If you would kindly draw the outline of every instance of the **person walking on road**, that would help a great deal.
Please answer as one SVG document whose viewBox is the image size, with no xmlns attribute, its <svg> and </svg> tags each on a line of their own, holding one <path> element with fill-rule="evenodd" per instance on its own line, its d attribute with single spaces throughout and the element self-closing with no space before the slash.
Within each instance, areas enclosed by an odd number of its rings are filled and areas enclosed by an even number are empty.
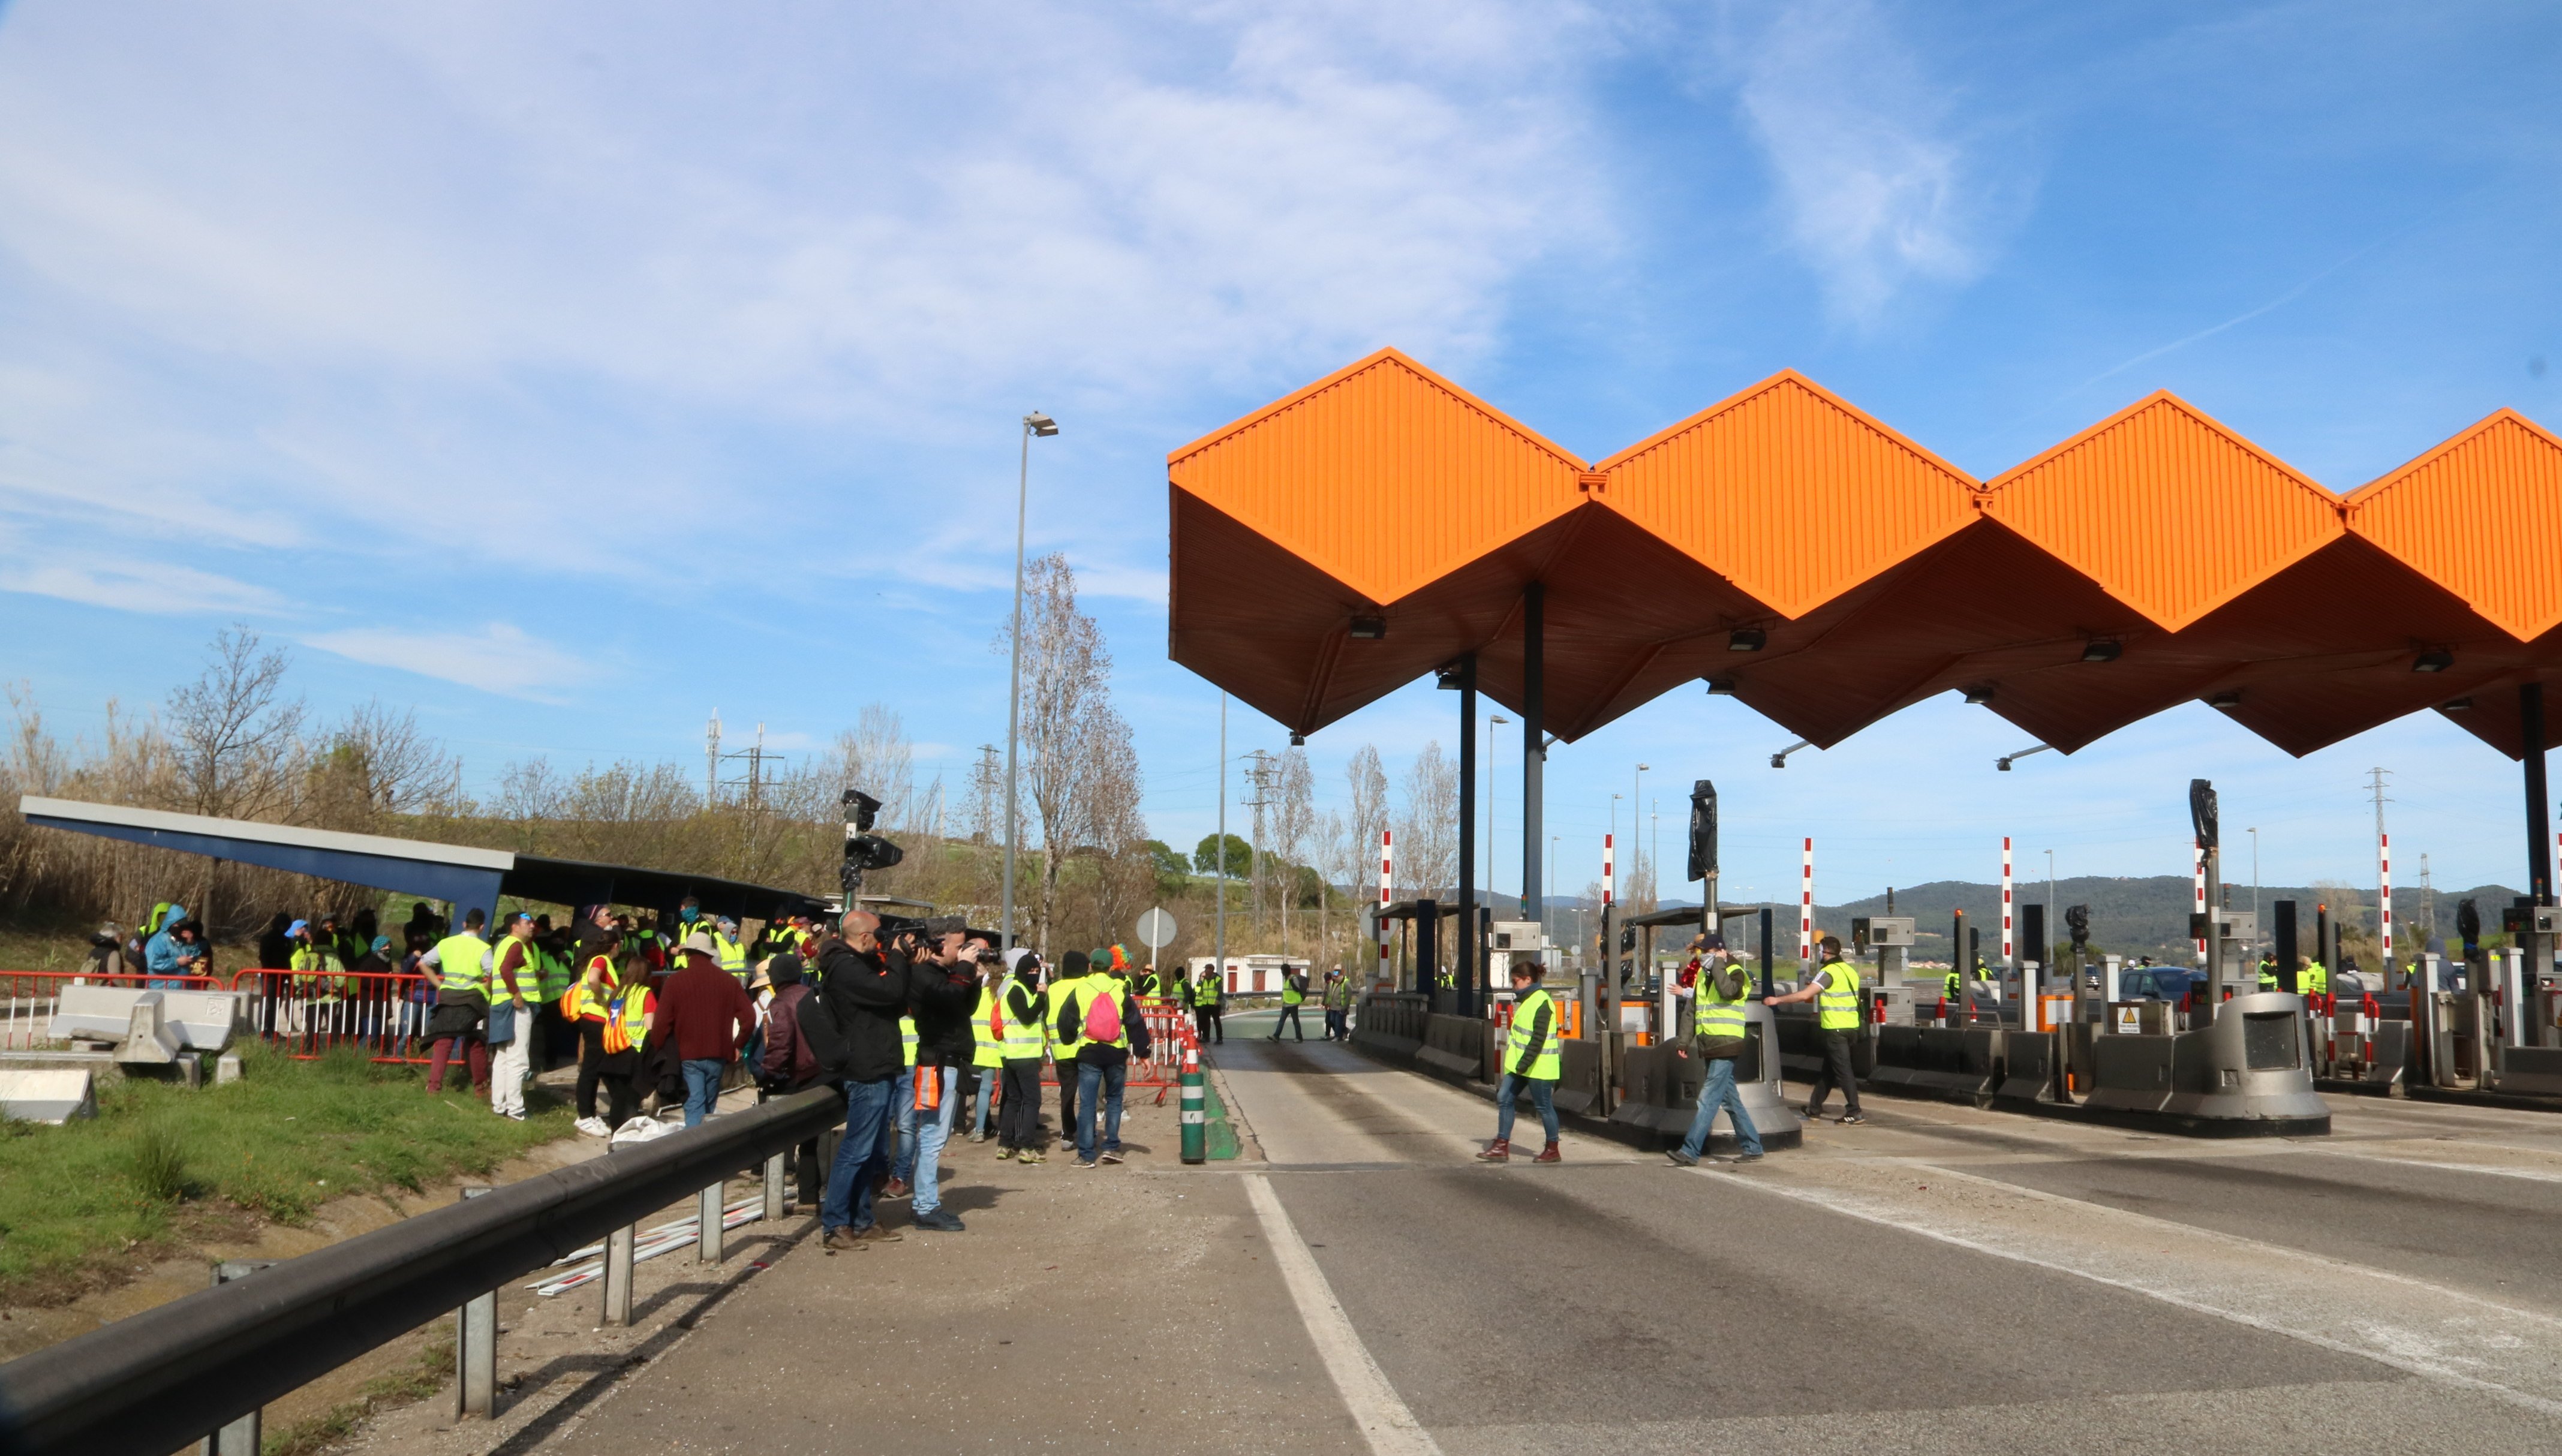
<svg viewBox="0 0 2562 1456">
<path fill-rule="evenodd" d="M 1041 1066 L 1047 1038 L 1043 1020 L 1044 998 L 1037 985 L 1040 963 L 1037 953 L 1018 946 L 1006 953 L 1006 974 L 998 991 L 1003 1039 L 1002 1096 L 999 1106 L 999 1157 L 1032 1165 L 1046 1161 L 1045 1141 L 1040 1132 Z"/>
<path fill-rule="evenodd" d="M 1152 1049 L 1146 1024 L 1124 983 L 1099 966 L 1061 998 L 1058 1027 L 1062 1040 L 1074 1040 L 1079 1116 L 1076 1127 L 1077 1168 L 1124 1161 L 1119 1132 L 1128 1062 L 1134 1051 L 1144 1060 Z"/>
<path fill-rule="evenodd" d="M 1349 1040 L 1348 1014 L 1352 1004 L 1351 986 L 1340 970 L 1327 972 L 1322 997 L 1327 1040 Z"/>
<path fill-rule="evenodd" d="M 1516 1000 L 1497 1095 L 1498 1135 L 1477 1161 L 1493 1163 L 1509 1162 L 1517 1096 L 1527 1089 L 1541 1116 L 1547 1143 L 1534 1162 L 1549 1165 L 1561 1161 L 1554 1093 L 1561 1074 L 1561 1052 L 1554 1002 L 1548 993 L 1538 987 L 1542 969 L 1536 963 L 1516 964 L 1510 972 Z"/>
<path fill-rule="evenodd" d="M 685 1090 L 684 1127 L 695 1127 L 714 1112 L 726 1068 L 738 1059 L 757 1027 L 756 1007 L 743 987 L 720 964 L 718 951 L 709 933 L 698 929 L 687 936 L 678 949 L 679 969 L 661 984 L 652 1030 L 659 1039 L 672 1036 Z"/>
<path fill-rule="evenodd" d="M 1705 963 L 1697 983 L 1692 1045 L 1681 1054 L 1701 1058 L 1705 1073 L 1694 1120 L 1680 1148 L 1666 1155 L 1677 1166 L 1695 1166 L 1706 1149 L 1714 1122 L 1721 1107 L 1728 1113 L 1739 1146 L 1738 1162 L 1759 1161 L 1764 1155 L 1755 1127 L 1737 1087 L 1737 1062 L 1746 1042 L 1752 989 L 1749 974 L 1726 956 L 1722 937 L 1710 937 L 1701 950 Z"/>
<path fill-rule="evenodd" d="M 1223 1025 L 1222 1012 L 1223 987 L 1218 968 L 1214 965 L 1202 972 L 1190 989 L 1197 1044 L 1223 1044 Z"/>
<path fill-rule="evenodd" d="M 1304 1028 L 1301 1019 L 1301 1007 L 1306 999 L 1307 986 L 1304 973 L 1297 969 L 1284 966 L 1281 993 L 1282 1009 L 1270 1039 L 1278 1042 L 1285 1023 L 1293 1033 L 1296 1040 L 1304 1042 Z"/>
<path fill-rule="evenodd" d="M 1819 943 L 1822 965 L 1803 988 L 1791 994 L 1764 999 L 1772 1006 L 1814 1001 L 1817 1004 L 1817 1028 L 1824 1057 L 1803 1115 L 1810 1121 L 1818 1118 L 1831 1086 L 1839 1085 L 1845 1098 L 1844 1125 L 1864 1124 L 1849 1042 L 1862 1023 L 1858 970 L 1841 960 L 1839 938 L 1827 935 Z"/>
</svg>

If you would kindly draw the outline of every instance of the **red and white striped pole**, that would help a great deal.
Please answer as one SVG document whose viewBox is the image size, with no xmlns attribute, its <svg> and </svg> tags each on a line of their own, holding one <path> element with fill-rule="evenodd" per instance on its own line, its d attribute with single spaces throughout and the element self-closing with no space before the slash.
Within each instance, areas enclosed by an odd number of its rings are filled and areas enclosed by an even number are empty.
<svg viewBox="0 0 2562 1456">
<path fill-rule="evenodd" d="M 2205 916 L 2208 907 L 2205 860 L 2205 852 L 2200 841 L 2192 840 L 2193 863 L 2193 912 L 2199 916 Z M 2194 940 L 2195 952 L 2202 965 L 2207 952 L 2207 941 L 2201 937 Z"/>
<path fill-rule="evenodd" d="M 2013 844 L 2012 836 L 2003 836 L 2001 848 L 2001 949 L 2002 965 L 2006 969 L 2015 964 Z"/>
<path fill-rule="evenodd" d="M 1812 910 L 1814 897 L 1813 844 L 1811 836 L 1803 838 L 1801 880 L 1800 952 L 1801 971 L 1800 984 L 1811 974 L 1814 945 Z"/>
<path fill-rule="evenodd" d="M 1615 904 L 1615 869 L 1614 834 L 1605 833 L 1602 855 L 1601 880 L 1601 903 L 1605 909 Z"/>
<path fill-rule="evenodd" d="M 1392 830 L 1382 828 L 1379 857 L 1377 940 L 1377 982 L 1392 989 L 1393 983 L 1388 925 L 1384 914 L 1391 902 L 1392 872 Z"/>
<path fill-rule="evenodd" d="M 2393 985 L 2392 976 L 2394 968 L 2394 929 L 2388 834 L 2379 833 L 2379 930 L 2383 983 L 2387 988 Z"/>
</svg>

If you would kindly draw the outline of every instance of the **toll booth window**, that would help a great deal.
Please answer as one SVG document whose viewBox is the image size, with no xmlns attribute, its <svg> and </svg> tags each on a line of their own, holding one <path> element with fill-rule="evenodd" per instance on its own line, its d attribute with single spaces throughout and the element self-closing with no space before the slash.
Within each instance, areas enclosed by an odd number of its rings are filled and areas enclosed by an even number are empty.
<svg viewBox="0 0 2562 1456">
<path fill-rule="evenodd" d="M 2254 1071 L 2291 1069 L 2299 1065 L 2296 1017 L 2291 1011 L 2248 1013 L 2245 1018 L 2244 1035 L 2247 1068 Z"/>
</svg>

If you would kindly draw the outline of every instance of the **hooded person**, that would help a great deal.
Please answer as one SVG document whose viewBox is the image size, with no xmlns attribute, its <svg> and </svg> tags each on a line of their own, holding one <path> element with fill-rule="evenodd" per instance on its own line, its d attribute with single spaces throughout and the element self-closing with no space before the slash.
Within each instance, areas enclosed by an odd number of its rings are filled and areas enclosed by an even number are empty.
<svg viewBox="0 0 2562 1456">
<path fill-rule="evenodd" d="M 289 931 L 290 917 L 286 912 L 278 911 L 274 914 L 258 941 L 258 969 L 273 971 L 290 970 L 289 959 L 294 948 Z"/>
<path fill-rule="evenodd" d="M 150 989 L 182 989 L 184 983 L 174 978 L 196 975 L 202 958 L 202 949 L 195 939 L 196 928 L 183 905 L 168 903 L 153 910 L 159 924 L 146 941 L 143 950 L 145 970 L 152 979 Z"/>
<path fill-rule="evenodd" d="M 1045 1141 L 1040 1132 L 1041 1069 L 1047 1040 L 1042 1012 L 1049 1002 L 1037 985 L 1041 964 L 1036 952 L 1018 946 L 1004 953 L 1005 975 L 996 989 L 996 1013 L 1001 1043 L 1000 1096 L 998 1124 L 999 1158 L 1036 1164 L 1046 1160 Z"/>
<path fill-rule="evenodd" d="M 82 969 L 83 975 L 114 984 L 114 980 L 129 976 L 132 971 L 126 957 L 123 937 L 118 927 L 111 922 L 102 924 L 92 936 Z"/>
</svg>

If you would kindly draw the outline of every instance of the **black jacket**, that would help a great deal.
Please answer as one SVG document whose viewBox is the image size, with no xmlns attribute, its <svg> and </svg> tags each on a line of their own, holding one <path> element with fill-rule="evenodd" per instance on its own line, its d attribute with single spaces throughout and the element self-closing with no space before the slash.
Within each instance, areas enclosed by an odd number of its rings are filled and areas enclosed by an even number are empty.
<svg viewBox="0 0 2562 1456">
<path fill-rule="evenodd" d="M 910 1010 L 917 1024 L 920 1041 L 920 1060 L 947 1066 L 971 1066 L 977 1043 L 971 1019 L 981 992 L 972 968 L 962 964 L 948 969 L 929 963 L 914 965 L 909 983 Z"/>
<path fill-rule="evenodd" d="M 798 1023 L 826 1078 L 871 1083 L 895 1079 L 906 1066 L 898 1021 L 910 1001 L 909 969 L 904 959 L 892 963 L 876 952 L 858 952 L 835 937 L 822 946 L 819 962 L 824 977 L 820 986 L 798 1008 Z"/>
</svg>

